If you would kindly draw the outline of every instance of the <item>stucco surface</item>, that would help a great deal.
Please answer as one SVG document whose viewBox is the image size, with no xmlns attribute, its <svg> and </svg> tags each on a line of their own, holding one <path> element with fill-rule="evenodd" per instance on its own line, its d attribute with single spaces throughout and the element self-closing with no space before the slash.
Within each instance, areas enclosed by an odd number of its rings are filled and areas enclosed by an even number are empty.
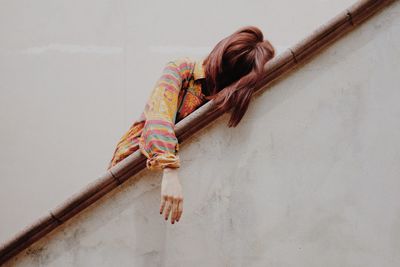
<svg viewBox="0 0 400 267">
<path fill-rule="evenodd" d="M 244 119 L 237 128 L 227 128 L 227 113 L 181 146 L 182 167 L 180 174 L 184 192 L 184 211 L 181 221 L 174 225 L 164 221 L 158 213 L 161 173 L 143 171 L 99 202 L 23 253 L 7 266 L 306 266 L 392 266 L 400 266 L 400 106 L 397 102 L 400 97 L 400 5 L 398 1 L 389 8 L 332 46 L 317 58 L 255 97 Z"/>
<path fill-rule="evenodd" d="M 166 62 L 179 56 L 204 57 L 218 41 L 244 25 L 255 25 L 261 28 L 268 39 L 281 51 L 293 44 L 330 18 L 351 4 L 355 0 L 339 0 L 335 1 L 317 0 L 294 1 L 288 0 L 261 0 L 247 1 L 229 0 L 196 2 L 176 0 L 162 1 L 102 0 L 43 0 L 39 1 L 1 0 L 0 5 L 0 175 L 0 212 L 1 216 L 0 243 L 9 238 L 89 183 L 105 170 L 119 139 L 139 115 Z"/>
</svg>

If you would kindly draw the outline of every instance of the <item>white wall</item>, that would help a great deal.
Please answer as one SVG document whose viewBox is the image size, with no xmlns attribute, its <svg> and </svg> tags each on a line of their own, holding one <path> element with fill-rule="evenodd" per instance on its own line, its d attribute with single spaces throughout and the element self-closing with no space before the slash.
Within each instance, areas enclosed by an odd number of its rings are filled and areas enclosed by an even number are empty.
<svg viewBox="0 0 400 267">
<path fill-rule="evenodd" d="M 228 116 L 224 116 L 183 144 L 181 152 L 182 163 L 181 178 L 184 190 L 184 211 L 181 221 L 174 225 L 164 221 L 159 214 L 160 174 L 144 170 L 135 180 L 131 180 L 87 211 L 68 222 L 55 232 L 21 254 L 10 266 L 306 266 L 400 266 L 400 139 L 399 71 L 400 47 L 400 2 L 388 9 L 345 37 L 311 62 L 254 99 L 248 112 L 239 126 L 233 129 L 226 128 Z"/>
<path fill-rule="evenodd" d="M 140 113 L 148 96 L 167 61 L 179 56 L 201 57 L 206 55 L 218 41 L 242 26 L 251 24 L 259 26 L 280 51 L 295 43 L 328 19 L 348 6 L 353 0 L 328 1 L 308 0 L 301 3 L 290 1 L 206 1 L 199 2 L 177 1 L 101 1 L 38 1 L 2 0 L 0 4 L 0 138 L 1 145 L 0 156 L 0 212 L 1 216 L 0 243 L 41 216 L 104 172 L 118 140 Z"/>
</svg>

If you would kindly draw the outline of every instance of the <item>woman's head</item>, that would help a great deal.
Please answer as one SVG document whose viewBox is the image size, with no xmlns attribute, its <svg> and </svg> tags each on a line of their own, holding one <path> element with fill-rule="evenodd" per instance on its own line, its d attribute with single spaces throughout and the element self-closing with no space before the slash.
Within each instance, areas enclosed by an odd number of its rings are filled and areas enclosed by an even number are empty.
<svg viewBox="0 0 400 267">
<path fill-rule="evenodd" d="M 212 95 L 206 99 L 214 99 L 217 108 L 228 110 L 232 107 L 232 111 L 228 126 L 235 127 L 240 121 L 247 109 L 252 95 L 255 90 L 263 86 L 260 82 L 266 62 L 273 58 L 275 54 L 275 50 L 269 41 L 264 39 L 263 34 L 259 28 L 252 26 L 247 26 L 240 29 L 221 40 L 204 60 L 204 66 L 206 77 L 206 85 Z"/>
</svg>

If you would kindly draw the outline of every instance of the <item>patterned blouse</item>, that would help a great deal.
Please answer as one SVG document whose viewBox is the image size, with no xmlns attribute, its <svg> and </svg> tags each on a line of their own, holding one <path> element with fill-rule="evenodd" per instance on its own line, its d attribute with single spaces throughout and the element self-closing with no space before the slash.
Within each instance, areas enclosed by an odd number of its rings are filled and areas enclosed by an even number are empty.
<svg viewBox="0 0 400 267">
<path fill-rule="evenodd" d="M 206 92 L 204 84 L 205 80 L 205 75 L 203 67 L 203 60 L 193 60 L 188 57 L 182 57 L 167 63 L 151 94 L 139 119 L 135 121 L 129 129 L 121 138 L 117 144 L 112 158 L 107 169 L 110 168 L 134 152 L 138 149 L 147 157 L 146 166 L 149 170 L 162 169 L 166 167 L 173 168 L 180 168 L 180 161 L 178 153 L 179 145 L 174 129 L 175 124 L 195 110 L 207 101 L 203 96 L 210 95 Z"/>
</svg>

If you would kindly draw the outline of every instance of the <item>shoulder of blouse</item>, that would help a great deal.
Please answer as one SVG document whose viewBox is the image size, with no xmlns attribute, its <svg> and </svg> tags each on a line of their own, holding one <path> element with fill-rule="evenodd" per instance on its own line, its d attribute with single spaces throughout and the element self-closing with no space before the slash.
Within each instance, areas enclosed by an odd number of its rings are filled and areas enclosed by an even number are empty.
<svg viewBox="0 0 400 267">
<path fill-rule="evenodd" d="M 193 59 L 189 57 L 185 56 L 186 57 L 180 57 L 170 61 L 166 64 L 171 64 L 175 65 L 175 66 L 182 76 L 184 78 L 189 80 L 190 79 L 197 80 L 205 78 L 205 74 L 203 65 L 204 61 L 204 59 Z"/>
<path fill-rule="evenodd" d="M 188 57 L 181 57 L 170 61 L 166 64 L 169 66 L 173 65 L 176 71 L 179 72 L 180 75 L 183 80 L 185 80 L 190 79 L 193 75 L 194 68 L 195 64 L 195 61 Z"/>
</svg>

